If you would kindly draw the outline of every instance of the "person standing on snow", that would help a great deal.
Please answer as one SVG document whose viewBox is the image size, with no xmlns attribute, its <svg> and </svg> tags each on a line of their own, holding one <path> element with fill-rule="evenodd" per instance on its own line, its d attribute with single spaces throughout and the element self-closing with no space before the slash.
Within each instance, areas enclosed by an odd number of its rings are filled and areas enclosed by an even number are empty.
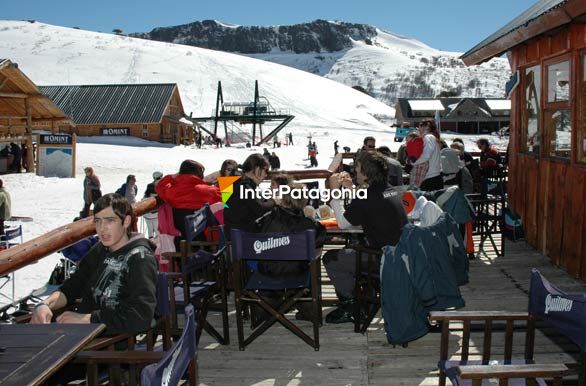
<svg viewBox="0 0 586 386">
<path fill-rule="evenodd" d="M 98 177 L 94 172 L 93 167 L 84 167 L 85 176 L 83 185 L 84 187 L 83 195 L 84 199 L 84 207 L 80 213 L 80 217 L 83 218 L 88 217 L 91 205 L 95 203 L 102 195 L 100 181 Z"/>
<path fill-rule="evenodd" d="M 143 217 L 145 221 L 147 229 L 147 237 L 150 239 L 155 237 L 157 233 L 158 223 L 158 212 L 156 209 L 152 211 L 144 214 Z M 162 179 L 163 175 L 160 171 L 155 171 L 152 175 L 154 181 L 148 184 L 144 194 L 144 198 L 155 197 L 157 196 L 155 189 L 158 182 Z"/>
</svg>

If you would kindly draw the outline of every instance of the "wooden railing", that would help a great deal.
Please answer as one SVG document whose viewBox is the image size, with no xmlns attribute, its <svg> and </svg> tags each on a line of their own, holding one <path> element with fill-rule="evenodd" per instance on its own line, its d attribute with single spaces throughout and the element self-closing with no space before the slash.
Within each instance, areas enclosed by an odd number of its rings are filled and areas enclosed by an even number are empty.
<svg viewBox="0 0 586 386">
<path fill-rule="evenodd" d="M 6 275 L 35 262 L 72 244 L 88 236 L 95 234 L 95 227 L 93 221 L 93 217 L 90 217 L 59 227 L 45 234 L 4 251 L 0 252 L 0 276 Z M 342 160 L 342 155 L 338 154 L 327 169 L 316 169 L 281 171 L 298 179 L 326 179 L 334 172 L 338 171 L 341 166 Z M 148 198 L 133 205 L 133 210 L 136 217 L 140 216 L 151 211 L 157 207 L 157 202 L 155 198 Z"/>
<path fill-rule="evenodd" d="M 6 275 L 21 268 L 62 249 L 82 239 L 95 233 L 95 227 L 93 221 L 93 216 L 65 225 L 55 229 L 45 234 L 4 251 L 0 252 L 0 275 Z M 156 198 L 148 198 L 133 205 L 133 211 L 137 217 L 156 208 Z"/>
</svg>

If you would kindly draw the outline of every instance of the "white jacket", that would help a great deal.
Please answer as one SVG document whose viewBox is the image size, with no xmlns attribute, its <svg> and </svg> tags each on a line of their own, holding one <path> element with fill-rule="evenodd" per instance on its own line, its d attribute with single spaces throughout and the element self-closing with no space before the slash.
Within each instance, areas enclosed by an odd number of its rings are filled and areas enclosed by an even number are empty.
<svg viewBox="0 0 586 386">
<path fill-rule="evenodd" d="M 440 145 L 436 137 L 432 134 L 426 134 L 423 139 L 424 143 L 424 148 L 422 153 L 418 160 L 415 163 L 415 165 L 422 163 L 429 160 L 429 168 L 424 180 L 435 177 L 441 174 L 442 171 L 441 166 Z"/>
</svg>

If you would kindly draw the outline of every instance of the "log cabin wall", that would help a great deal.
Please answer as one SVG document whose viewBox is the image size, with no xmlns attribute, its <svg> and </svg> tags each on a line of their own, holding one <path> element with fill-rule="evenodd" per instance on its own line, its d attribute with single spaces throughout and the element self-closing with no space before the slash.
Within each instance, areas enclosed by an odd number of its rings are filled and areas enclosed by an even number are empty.
<svg viewBox="0 0 586 386">
<path fill-rule="evenodd" d="M 509 52 L 512 70 L 519 70 L 521 81 L 511 96 L 512 100 L 510 150 L 509 198 L 511 206 L 521 215 L 525 228 L 527 241 L 542 253 L 550 257 L 553 263 L 564 268 L 574 277 L 586 279 L 586 150 L 586 24 L 574 23 L 557 29 L 512 48 Z M 547 90 L 551 67 L 566 61 L 569 66 L 569 95 L 565 102 L 552 101 L 553 89 Z M 565 112 L 571 128 L 569 145 L 561 145 L 560 136 L 565 132 L 552 128 L 559 124 L 560 112 Z M 531 118 L 538 118 L 537 135 L 531 136 L 529 124 Z M 539 97 L 538 110 L 530 109 L 532 94 Z M 534 78 L 540 81 L 540 90 L 536 90 Z M 563 80 L 552 83 L 554 87 L 558 84 L 563 85 Z M 539 74 L 531 69 L 539 68 Z"/>
</svg>

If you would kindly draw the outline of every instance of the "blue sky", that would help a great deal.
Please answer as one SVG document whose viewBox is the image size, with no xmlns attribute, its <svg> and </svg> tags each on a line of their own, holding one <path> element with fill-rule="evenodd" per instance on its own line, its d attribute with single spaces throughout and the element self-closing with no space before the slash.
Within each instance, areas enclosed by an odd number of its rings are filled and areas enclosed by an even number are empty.
<svg viewBox="0 0 586 386">
<path fill-rule="evenodd" d="M 177 25 L 205 19 L 214 19 L 241 25 L 260 25 L 293 24 L 317 19 L 336 20 L 370 24 L 398 34 L 413 37 L 435 48 L 450 51 L 466 51 L 539 0 L 448 0 L 444 1 L 428 0 L 275 0 L 178 0 L 172 1 L 138 0 L 77 0 L 73 1 L 55 0 L 23 0 L 5 2 L 0 12 L 0 19 L 33 19 L 47 23 L 110 33 L 115 27 L 127 32 L 146 32 L 155 27 Z"/>
</svg>

